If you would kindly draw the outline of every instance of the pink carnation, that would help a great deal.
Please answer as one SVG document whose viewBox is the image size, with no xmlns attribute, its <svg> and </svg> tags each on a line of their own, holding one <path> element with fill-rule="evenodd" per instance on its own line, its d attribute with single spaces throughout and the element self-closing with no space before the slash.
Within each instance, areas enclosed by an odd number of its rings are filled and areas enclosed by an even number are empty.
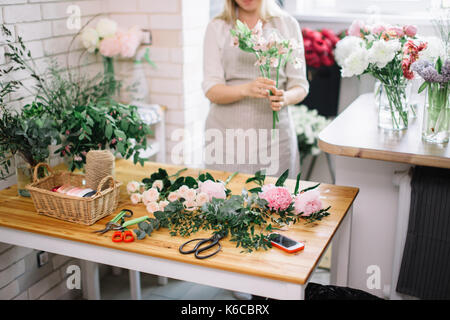
<svg viewBox="0 0 450 320">
<path fill-rule="evenodd" d="M 318 190 L 311 190 L 306 192 L 298 194 L 295 199 L 294 206 L 296 215 L 300 214 L 306 217 L 311 215 L 311 214 L 321 210 L 323 208 L 322 203 L 320 199 L 320 194 Z"/>
<path fill-rule="evenodd" d="M 262 192 L 258 196 L 268 202 L 268 206 L 271 210 L 280 211 L 287 210 L 290 205 L 292 201 L 291 195 L 288 189 L 284 187 L 277 187 L 273 185 L 267 185 L 262 187 Z"/>
<path fill-rule="evenodd" d="M 199 185 L 200 192 L 202 192 L 206 193 L 209 197 L 209 201 L 211 201 L 213 197 L 214 198 L 221 199 L 225 199 L 226 195 L 225 188 L 223 184 L 219 182 L 214 182 L 211 180 L 207 180 Z"/>
<path fill-rule="evenodd" d="M 104 56 L 109 57 L 113 57 L 117 55 L 121 52 L 121 43 L 118 37 L 117 36 L 113 36 L 113 37 L 106 38 L 101 41 L 99 49 L 100 53 Z"/>
</svg>

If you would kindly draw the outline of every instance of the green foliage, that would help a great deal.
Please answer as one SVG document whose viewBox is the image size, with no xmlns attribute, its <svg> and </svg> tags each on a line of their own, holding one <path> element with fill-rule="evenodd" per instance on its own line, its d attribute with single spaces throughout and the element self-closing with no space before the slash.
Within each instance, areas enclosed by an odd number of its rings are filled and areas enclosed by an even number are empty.
<svg viewBox="0 0 450 320">
<path fill-rule="evenodd" d="M 147 143 L 146 136 L 150 133 L 150 129 L 141 119 L 135 106 L 124 105 L 111 100 L 104 100 L 93 104 L 76 106 L 70 110 L 65 111 L 62 117 L 61 130 L 65 137 L 62 147 L 56 151 L 63 156 L 68 156 L 72 159 L 70 169 L 82 168 L 86 160 L 86 154 L 89 150 L 110 148 L 114 150 L 125 158 L 133 157 L 134 163 L 140 162 L 142 165 L 145 160 L 139 157 L 139 152 L 147 147 Z"/>
<path fill-rule="evenodd" d="M 9 81 L 0 83 L 0 104 L 2 112 L 0 147 L 12 154 L 20 151 L 30 164 L 41 161 L 43 156 L 49 153 L 44 151 L 52 142 L 59 141 L 59 134 L 65 136 L 62 148 L 56 151 L 61 155 L 70 157 L 72 170 L 76 168 L 82 168 L 86 160 L 85 155 L 89 150 L 110 148 L 120 154 L 126 159 L 133 157 L 134 162 L 143 164 L 144 159 L 140 157 L 139 152 L 147 147 L 146 136 L 151 133 L 150 129 L 141 119 L 135 106 L 129 106 L 118 103 L 112 99 L 112 95 L 120 89 L 121 83 L 109 74 L 99 73 L 93 77 L 81 72 L 80 68 L 69 70 L 62 69 L 53 61 L 44 73 L 39 72 L 29 51 L 19 35 L 17 43 L 10 39 L 11 32 L 2 24 L 2 32 L 7 36 L 6 45 L 8 49 L 6 55 L 13 62 L 12 66 L 0 68 L 0 76 L 7 76 L 11 79 L 15 71 L 26 70 L 35 81 L 35 90 L 29 93 L 34 94 L 35 100 L 31 107 L 24 107 L 22 113 L 16 114 L 10 111 L 6 111 L 5 97 L 19 88 L 24 86 L 18 81 Z M 19 149 L 19 145 L 25 140 L 25 146 Z M 16 140 L 12 141 L 14 136 Z"/>
</svg>

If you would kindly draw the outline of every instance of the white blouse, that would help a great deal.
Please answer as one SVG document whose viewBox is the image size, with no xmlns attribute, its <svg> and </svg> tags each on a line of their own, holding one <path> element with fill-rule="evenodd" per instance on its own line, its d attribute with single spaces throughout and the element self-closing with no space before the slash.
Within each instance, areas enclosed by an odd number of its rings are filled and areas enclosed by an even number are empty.
<svg viewBox="0 0 450 320">
<path fill-rule="evenodd" d="M 208 24 L 204 39 L 203 66 L 203 78 L 202 87 L 205 94 L 214 86 L 218 84 L 226 84 L 222 53 L 225 46 L 231 46 L 231 43 L 225 43 L 232 27 L 230 24 L 221 19 L 215 18 Z M 302 63 L 300 69 L 295 69 L 291 63 L 287 63 L 285 67 L 285 73 L 287 78 L 286 85 L 284 89 L 288 90 L 296 86 L 301 86 L 307 93 L 309 89 L 309 84 L 306 77 L 306 66 L 305 62 L 303 40 L 298 21 L 288 14 L 282 16 L 270 19 L 266 24 L 278 30 L 281 36 L 286 39 L 296 39 L 299 43 L 299 48 L 292 53 L 293 58 L 298 57 Z"/>
</svg>

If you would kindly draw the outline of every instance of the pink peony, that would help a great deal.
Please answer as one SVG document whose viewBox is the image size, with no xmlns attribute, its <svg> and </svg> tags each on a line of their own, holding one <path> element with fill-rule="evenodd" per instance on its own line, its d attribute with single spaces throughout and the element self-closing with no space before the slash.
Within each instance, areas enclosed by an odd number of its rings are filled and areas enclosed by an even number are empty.
<svg viewBox="0 0 450 320">
<path fill-rule="evenodd" d="M 365 30 L 365 26 L 363 22 L 359 20 L 355 20 L 351 25 L 348 30 L 348 35 L 357 37 L 361 37 L 362 33 L 361 34 L 361 30 Z"/>
<path fill-rule="evenodd" d="M 191 211 L 196 209 L 197 208 L 197 204 L 194 200 L 190 200 L 188 201 L 184 201 L 183 204 L 187 210 Z"/>
<path fill-rule="evenodd" d="M 142 200 L 142 195 L 139 193 L 135 193 L 131 194 L 131 195 L 130 199 L 133 204 L 137 204 L 141 202 Z"/>
<path fill-rule="evenodd" d="M 123 32 L 119 31 L 117 35 L 120 43 L 120 53 L 122 57 L 127 58 L 133 57 L 135 54 L 137 49 L 142 41 L 143 37 L 143 32 L 136 25 L 127 31 Z"/>
<path fill-rule="evenodd" d="M 414 37 L 417 33 L 417 27 L 416 27 L 412 25 L 406 25 L 408 26 L 404 26 L 404 33 L 409 37 Z"/>
<path fill-rule="evenodd" d="M 259 193 L 259 197 L 267 201 L 268 202 L 268 206 L 271 210 L 278 211 L 282 211 L 287 210 L 292 201 L 292 197 L 288 189 L 284 187 L 277 187 L 273 185 L 268 185 L 263 187 L 261 193 Z"/>
<path fill-rule="evenodd" d="M 188 189 L 185 194 L 185 200 L 190 201 L 194 201 L 196 197 L 197 193 L 195 189 Z"/>
<path fill-rule="evenodd" d="M 100 43 L 99 50 L 102 55 L 106 57 L 113 57 L 117 55 L 121 52 L 121 43 L 118 37 L 116 36 L 115 36 L 103 39 Z"/>
<path fill-rule="evenodd" d="M 186 194 L 189 189 L 189 187 L 185 185 L 181 186 L 177 191 L 178 197 L 186 199 L 187 197 L 187 195 Z"/>
<path fill-rule="evenodd" d="M 298 194 L 295 199 L 294 202 L 295 213 L 306 217 L 322 209 L 322 203 L 320 199 L 320 194 L 318 190 L 311 190 L 306 192 Z"/>
<path fill-rule="evenodd" d="M 221 199 L 225 199 L 226 195 L 225 188 L 223 184 L 219 182 L 213 182 L 212 180 L 208 180 L 202 183 L 199 183 L 199 187 L 200 191 L 206 193 L 209 197 L 209 201 L 211 201 L 213 197 L 214 198 Z"/>
</svg>

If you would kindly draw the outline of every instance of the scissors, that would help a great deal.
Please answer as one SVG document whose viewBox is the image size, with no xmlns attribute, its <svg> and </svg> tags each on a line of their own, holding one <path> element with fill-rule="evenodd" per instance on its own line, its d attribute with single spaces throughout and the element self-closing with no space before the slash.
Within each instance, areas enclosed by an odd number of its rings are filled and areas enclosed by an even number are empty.
<svg viewBox="0 0 450 320">
<path fill-rule="evenodd" d="M 128 230 L 124 230 L 120 231 L 115 231 L 112 237 L 112 241 L 115 242 L 128 242 L 126 243 L 133 242 L 135 239 L 132 231 Z"/>
<path fill-rule="evenodd" d="M 118 223 L 121 219 L 123 224 L 125 218 L 129 218 L 133 216 L 133 212 L 131 210 L 127 209 L 122 209 L 113 219 L 108 222 L 107 223 L 104 229 L 95 231 L 93 232 L 103 234 L 113 229 L 113 227 L 118 226 L 120 225 Z"/>
<path fill-rule="evenodd" d="M 186 242 L 179 247 L 179 252 L 183 254 L 189 254 L 194 253 L 195 257 L 198 259 L 205 259 L 215 255 L 216 254 L 221 250 L 221 245 L 219 241 L 224 237 L 221 233 L 217 233 L 212 236 L 213 237 L 208 238 L 204 238 L 194 239 Z M 199 241 L 198 242 L 192 250 L 190 250 L 186 251 L 182 249 L 188 244 L 195 241 Z M 214 252 L 208 255 L 200 255 L 200 253 L 214 247 L 214 246 L 218 246 L 217 250 Z M 207 243 L 211 243 L 209 245 L 203 246 L 203 245 Z"/>
</svg>

